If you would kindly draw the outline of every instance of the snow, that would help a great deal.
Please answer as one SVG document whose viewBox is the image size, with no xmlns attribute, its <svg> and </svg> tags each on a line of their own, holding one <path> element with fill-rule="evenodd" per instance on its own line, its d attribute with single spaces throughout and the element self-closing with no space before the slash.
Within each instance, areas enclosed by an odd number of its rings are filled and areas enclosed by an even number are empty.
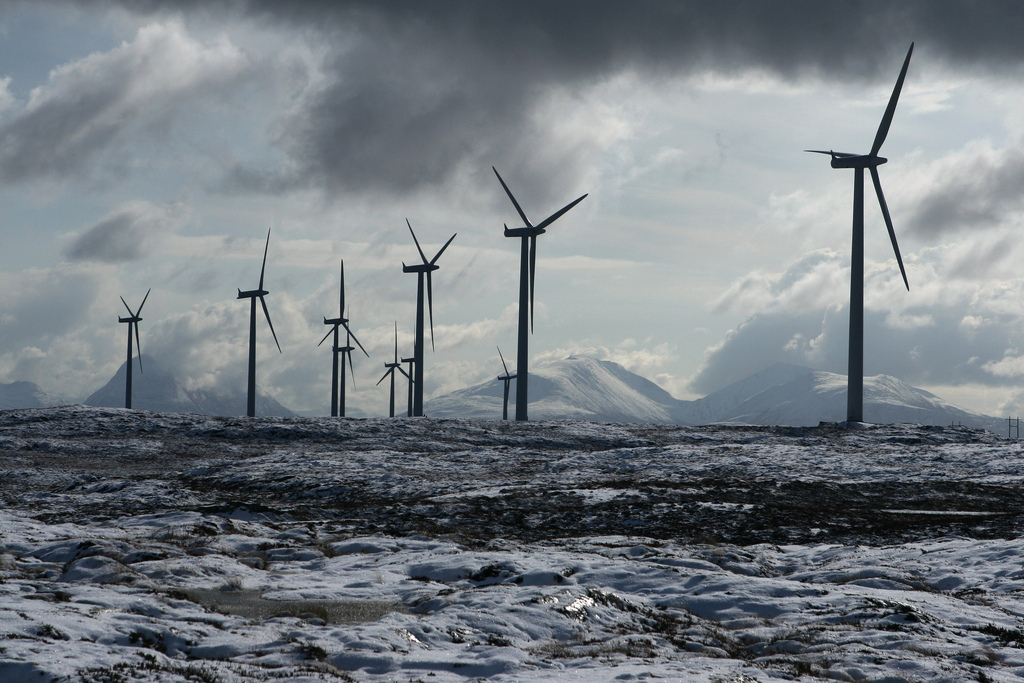
<svg viewBox="0 0 1024 683">
<path fill-rule="evenodd" d="M 281 679 L 315 681 L 624 681 L 658 679 L 716 682 L 803 680 L 888 681 L 1011 681 L 1024 676 L 1024 501 L 1019 500 L 1024 468 L 1021 445 L 982 430 L 904 425 L 792 428 L 543 422 L 523 424 L 437 419 L 222 418 L 74 406 L 0 412 L 0 681 L 240 681 Z"/>
<path fill-rule="evenodd" d="M 563 360 L 530 369 L 530 398 L 529 411 L 531 419 L 582 419 L 613 422 L 674 422 L 673 411 L 679 402 L 654 383 L 626 370 L 619 364 L 583 356 L 571 356 Z M 480 419 L 500 417 L 502 413 L 503 383 L 493 381 L 431 399 L 424 408 L 429 416 Z M 515 411 L 515 381 L 510 387 L 509 410 L 512 416 Z"/>
<path fill-rule="evenodd" d="M 216 415 L 239 415 L 246 413 L 246 396 L 242 393 L 221 393 L 206 389 L 187 389 L 154 358 L 147 354 L 134 360 L 132 406 L 136 409 L 171 412 L 187 412 Z M 94 392 L 84 400 L 84 404 L 100 407 L 123 407 L 125 403 L 126 363 L 122 363 L 120 367 L 104 386 Z M 257 389 L 256 404 L 257 414 L 271 416 L 294 416 L 293 412 L 284 407 L 274 399 Z M 27 404 L 12 407 L 35 407 Z"/>
<path fill-rule="evenodd" d="M 688 425 L 738 424 L 809 426 L 844 420 L 847 414 L 847 376 L 781 362 L 695 401 L 678 400 L 652 382 L 630 372 L 617 363 L 580 356 L 573 356 L 529 370 L 531 376 L 529 414 L 531 419 L 570 419 L 602 422 L 669 423 Z M 864 378 L 864 418 L 873 423 L 911 423 L 940 426 L 955 424 L 1005 433 L 1005 420 L 964 410 L 890 376 L 882 375 Z M 494 419 L 502 415 L 502 384 L 496 380 L 429 400 L 425 413 L 435 417 Z M 510 391 L 510 414 L 514 414 L 515 388 Z"/>
</svg>

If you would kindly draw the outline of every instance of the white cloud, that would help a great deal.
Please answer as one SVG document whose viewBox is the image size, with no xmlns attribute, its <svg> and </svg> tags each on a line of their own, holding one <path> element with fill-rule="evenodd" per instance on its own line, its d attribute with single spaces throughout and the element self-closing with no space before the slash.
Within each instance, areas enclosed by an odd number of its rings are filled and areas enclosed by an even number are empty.
<svg viewBox="0 0 1024 683">
<path fill-rule="evenodd" d="M 174 120 L 195 109 L 198 100 L 220 97 L 235 86 L 247 67 L 247 59 L 224 35 L 205 45 L 189 37 L 182 21 L 170 20 L 141 27 L 133 40 L 109 51 L 91 55 L 52 70 L 47 84 L 33 89 L 25 106 L 12 108 L 0 126 L 0 182 L 17 183 L 39 178 L 90 174 L 96 161 L 108 152 L 120 150 L 131 142 L 146 144 L 165 135 Z"/>
</svg>

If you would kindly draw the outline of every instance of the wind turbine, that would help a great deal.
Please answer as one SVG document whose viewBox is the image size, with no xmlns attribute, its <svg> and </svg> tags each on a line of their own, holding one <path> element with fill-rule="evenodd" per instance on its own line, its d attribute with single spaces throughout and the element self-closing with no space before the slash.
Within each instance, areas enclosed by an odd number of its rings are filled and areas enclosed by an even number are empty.
<svg viewBox="0 0 1024 683">
<path fill-rule="evenodd" d="M 403 261 L 403 273 L 418 273 L 416 322 L 414 347 L 413 408 L 413 416 L 422 416 L 423 412 L 424 328 L 424 280 L 426 280 L 426 303 L 429 310 L 431 338 L 433 348 L 432 297 L 432 286 L 431 273 L 440 268 L 435 264 L 441 255 L 454 239 L 457 233 L 450 238 L 432 259 L 428 261 L 419 244 L 407 218 L 407 223 L 423 263 L 407 266 Z"/>
<path fill-rule="evenodd" d="M 264 279 L 266 259 L 269 246 L 270 228 L 268 232 L 258 288 L 254 290 L 244 291 L 238 290 L 238 299 L 248 298 L 251 302 L 250 317 L 249 352 L 248 375 L 247 411 L 249 417 L 255 417 L 256 379 L 256 300 L 259 300 L 278 349 L 282 352 L 274 330 L 264 298 L 269 292 L 264 289 Z"/>
<path fill-rule="evenodd" d="M 131 409 L 132 405 L 133 333 L 134 331 L 135 342 L 139 357 L 140 372 L 142 372 L 142 363 L 140 339 L 138 324 L 142 319 L 140 313 L 152 289 L 149 289 L 137 310 L 133 312 L 125 301 L 123 297 L 119 297 L 129 313 L 129 317 L 118 317 L 119 323 L 128 323 L 128 329 L 126 376 L 125 409 Z"/>
<path fill-rule="evenodd" d="M 863 422 L 863 272 L 864 248 L 864 168 L 869 170 L 896 258 L 906 287 L 909 292 L 909 285 L 892 223 L 880 182 L 877 167 L 887 162 L 886 158 L 877 155 L 888 133 L 910 61 L 914 46 L 912 42 L 881 121 L 869 154 L 862 155 L 820 150 L 805 150 L 810 152 L 830 155 L 832 168 L 841 169 L 851 168 L 855 171 L 854 185 L 850 315 L 850 325 L 847 422 Z"/>
<path fill-rule="evenodd" d="M 533 310 L 537 236 L 545 233 L 547 227 L 585 198 L 586 194 L 569 203 L 536 226 L 532 225 L 496 169 L 492 167 L 499 181 L 525 224 L 525 227 L 511 229 L 505 224 L 504 235 L 508 237 L 521 237 L 521 249 L 517 372 L 516 421 L 528 421 L 527 409 L 528 395 L 528 335 L 533 329 Z M 529 316 L 529 331 L 527 327 L 527 316 Z"/>
<path fill-rule="evenodd" d="M 387 370 L 377 383 L 378 385 L 386 378 L 390 375 L 390 406 L 389 417 L 395 417 L 395 372 L 396 370 L 409 378 L 409 376 L 401 366 L 403 362 L 399 360 L 398 351 L 397 326 L 397 321 L 395 324 L 395 348 L 394 361 L 390 363 L 385 362 L 384 366 Z"/>
<path fill-rule="evenodd" d="M 505 374 L 497 377 L 497 380 L 504 382 L 503 414 L 502 419 L 508 421 L 508 404 L 510 385 L 511 380 L 516 379 L 517 375 L 514 373 L 509 373 L 507 366 L 500 351 L 500 347 L 498 347 L 498 351 L 505 373 Z"/>
<path fill-rule="evenodd" d="M 320 346 L 333 333 L 332 357 L 332 394 L 331 417 L 345 416 L 345 359 L 347 355 L 349 366 L 355 376 L 350 353 L 355 349 L 350 345 L 353 340 L 369 359 L 368 354 L 349 327 L 349 319 L 345 317 L 344 264 L 342 259 L 340 274 L 340 286 L 339 317 L 331 319 L 324 317 L 324 324 L 333 326 L 317 346 Z M 346 330 L 346 343 L 344 347 L 339 346 L 339 328 L 343 326 Z M 341 367 L 340 395 L 339 392 L 339 354 L 342 354 Z"/>
<path fill-rule="evenodd" d="M 407 417 L 413 417 L 414 392 L 413 390 L 415 383 L 413 378 L 415 373 L 414 369 L 415 365 L 415 358 L 412 357 L 408 358 L 402 358 L 400 362 L 409 364 L 409 370 L 405 373 L 408 379 Z"/>
</svg>

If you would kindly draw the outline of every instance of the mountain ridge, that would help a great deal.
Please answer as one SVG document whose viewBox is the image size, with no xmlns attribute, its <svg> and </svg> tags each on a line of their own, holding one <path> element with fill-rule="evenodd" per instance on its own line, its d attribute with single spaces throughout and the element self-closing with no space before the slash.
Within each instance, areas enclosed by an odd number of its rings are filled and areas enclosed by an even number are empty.
<svg viewBox="0 0 1024 683">
<path fill-rule="evenodd" d="M 778 363 L 692 402 L 675 398 L 652 381 L 631 372 L 618 363 L 579 355 L 538 367 L 530 372 L 531 392 L 529 419 L 580 419 L 604 422 L 638 422 L 671 423 L 689 426 L 712 424 L 763 424 L 813 427 L 823 422 L 844 422 L 846 413 L 846 376 L 788 363 Z M 958 407 L 889 375 L 865 377 L 865 421 L 881 423 L 916 423 L 937 426 L 957 424 L 1000 432 L 1005 421 Z M 428 416 L 497 419 L 501 417 L 502 387 L 497 379 L 431 399 L 425 406 Z M 510 392 L 510 415 L 514 410 L 514 386 Z"/>
<path fill-rule="evenodd" d="M 190 390 L 183 387 L 172 374 L 162 367 L 158 361 L 147 355 L 142 355 L 143 372 L 133 371 L 132 408 L 157 412 L 193 413 L 226 416 L 237 416 L 246 414 L 246 398 L 243 394 L 223 393 L 204 389 Z M 101 407 L 124 407 L 126 363 L 122 363 L 111 379 L 82 402 L 86 405 Z M 291 417 L 297 415 L 266 394 L 257 391 L 256 412 L 258 416 Z"/>
</svg>

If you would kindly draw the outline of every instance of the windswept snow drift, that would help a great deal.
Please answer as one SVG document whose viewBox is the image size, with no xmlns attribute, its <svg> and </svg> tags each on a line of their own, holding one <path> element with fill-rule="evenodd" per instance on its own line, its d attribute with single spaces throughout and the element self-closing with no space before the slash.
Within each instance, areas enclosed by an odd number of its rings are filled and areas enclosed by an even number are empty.
<svg viewBox="0 0 1024 683">
<path fill-rule="evenodd" d="M 1021 446 L 984 431 L 917 426 L 706 427 L 550 422 L 519 424 L 457 420 L 243 419 L 73 407 L 0 413 L 2 511 L 0 515 L 0 681 L 228 681 L 271 680 L 396 681 L 629 681 L 653 677 L 689 681 L 849 680 L 1010 681 L 1024 675 L 1024 556 Z M 366 605 L 364 617 L 353 618 L 343 605 Z"/>
</svg>

